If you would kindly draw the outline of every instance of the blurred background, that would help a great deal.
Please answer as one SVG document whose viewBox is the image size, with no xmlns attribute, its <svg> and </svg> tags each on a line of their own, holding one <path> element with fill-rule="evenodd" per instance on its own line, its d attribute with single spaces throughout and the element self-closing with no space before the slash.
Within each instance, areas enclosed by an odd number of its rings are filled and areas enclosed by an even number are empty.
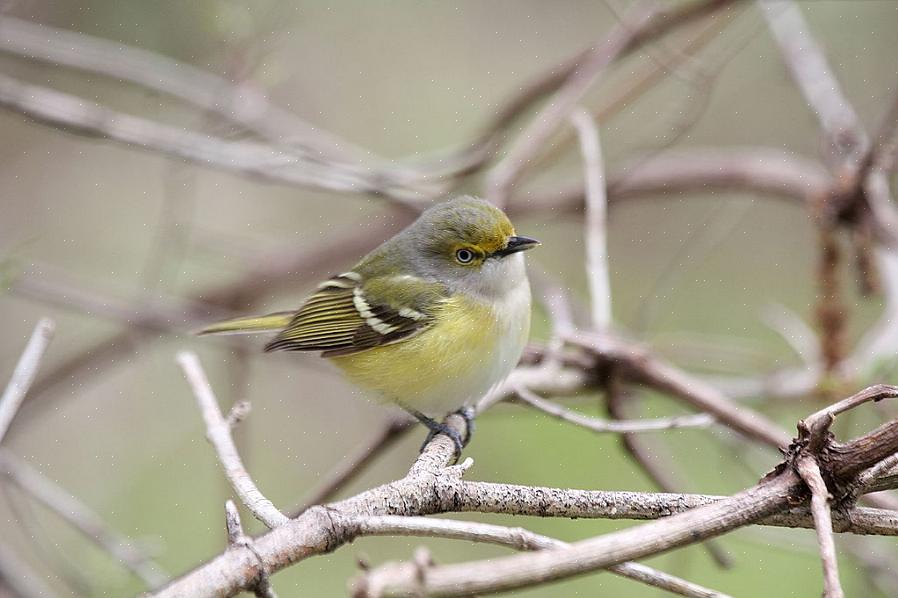
<svg viewBox="0 0 898 598">
<path fill-rule="evenodd" d="M 357 452 L 395 412 L 366 401 L 326 363 L 312 354 L 261 354 L 262 338 L 196 339 L 190 333 L 203 323 L 228 314 L 294 308 L 320 279 L 343 270 L 408 220 L 395 203 L 372 194 L 285 184 L 216 169 L 34 121 L 15 110 L 0 111 L 0 386 L 7 380 L 36 321 L 47 314 L 58 328 L 33 390 L 5 440 L 6 447 L 101 515 L 109 526 L 141 543 L 172 576 L 182 573 L 224 550 L 223 502 L 230 491 L 209 445 L 196 403 L 173 358 L 179 349 L 197 350 L 223 406 L 249 398 L 253 411 L 235 432 L 245 463 L 263 492 L 286 512 L 301 504 L 344 458 Z M 336 2 L 198 0 L 193 2 L 0 1 L 0 38 L 8 17 L 76 32 L 155 53 L 223 77 L 314 125 L 378 155 L 383 163 L 424 164 L 470 144 L 524 85 L 605 39 L 629 7 L 628 1 Z M 739 189 L 646 195 L 613 204 L 608 225 L 614 328 L 686 369 L 721 379 L 759 378 L 802 363 L 769 315 L 795 314 L 814 327 L 818 290 L 819 233 L 803 205 Z M 599 116 L 606 167 L 611 174 L 642 158 L 673 149 L 761 146 L 816 160 L 822 155 L 818 122 L 791 80 L 756 4 L 738 3 L 712 19 L 700 20 L 619 63 L 583 102 Z M 653 483 L 622 449 L 619 438 L 574 428 L 517 404 L 502 404 L 483 415 L 466 454 L 475 459 L 469 479 L 594 489 L 657 490 Z M 813 531 L 757 528 L 739 530 L 718 541 L 733 567 L 720 568 L 699 545 L 654 558 L 646 563 L 735 596 L 818 596 L 821 568 Z M 864 125 L 878 127 L 897 85 L 895 59 L 898 3 L 813 0 L 799 5 Z M 0 537 L 56 594 L 94 596 L 136 595 L 146 586 L 48 510 L 11 484 L 4 484 L 0 504 Z M 526 211 L 534 196 L 583 181 L 578 146 L 568 130 L 516 187 L 509 204 L 518 231 L 544 243 L 527 257 L 532 268 L 567 288 L 576 306 L 587 303 L 582 214 L 568 209 Z M 25 57 L 0 50 L 0 74 L 173 127 L 236 141 L 253 137 L 216 114 L 124 80 Z M 724 428 L 651 433 L 652 456 L 684 492 L 727 495 L 754 483 L 779 460 L 773 452 L 743 444 Z M 342 596 L 361 558 L 373 564 L 410 557 L 415 547 L 426 543 L 440 564 L 507 553 L 504 549 L 445 540 L 366 538 L 278 573 L 272 581 L 281 596 Z M 897 556 L 893 542 L 842 538 L 839 561 L 847 595 L 887 595 L 898 587 L 893 573 L 870 569 Z M 656 596 L 662 592 L 607 574 L 597 574 L 518 593 L 523 596 Z M 415 429 L 340 493 L 341 497 L 402 476 L 415 455 L 425 431 Z M 628 522 L 531 519 L 464 514 L 464 518 L 516 525 L 572 541 L 633 524 Z M 842 283 L 849 345 L 859 338 L 883 308 L 881 296 L 862 297 L 848 258 Z M 742 400 L 789 428 L 821 405 L 818 392 L 778 399 L 749 392 Z M 686 412 L 671 400 L 641 392 L 640 418 Z M 486 168 L 450 181 L 446 193 L 484 193 Z M 605 418 L 598 394 L 584 394 L 565 404 Z M 537 304 L 532 337 L 547 339 L 549 318 Z M 649 69 L 662 71 L 644 90 L 621 97 Z M 858 414 L 839 433 L 867 430 L 874 420 Z M 512 139 L 535 113 L 530 108 L 507 129 Z M 244 513 L 247 530 L 258 534 L 264 527 Z"/>
</svg>

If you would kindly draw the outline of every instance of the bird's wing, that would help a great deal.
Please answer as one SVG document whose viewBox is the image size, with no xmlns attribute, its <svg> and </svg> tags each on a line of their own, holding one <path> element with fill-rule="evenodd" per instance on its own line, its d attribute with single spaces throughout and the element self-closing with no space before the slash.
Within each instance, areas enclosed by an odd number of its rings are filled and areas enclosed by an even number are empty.
<svg viewBox="0 0 898 598">
<path fill-rule="evenodd" d="M 446 297 L 445 285 L 412 276 L 397 276 L 377 277 L 363 282 L 360 276 L 350 272 L 332 278 L 320 285 L 316 293 L 309 297 L 290 322 L 266 347 L 266 351 L 284 350 L 301 351 L 322 351 L 325 357 L 352 354 L 386 344 L 398 342 L 424 330 L 434 323 L 434 307 Z"/>
</svg>

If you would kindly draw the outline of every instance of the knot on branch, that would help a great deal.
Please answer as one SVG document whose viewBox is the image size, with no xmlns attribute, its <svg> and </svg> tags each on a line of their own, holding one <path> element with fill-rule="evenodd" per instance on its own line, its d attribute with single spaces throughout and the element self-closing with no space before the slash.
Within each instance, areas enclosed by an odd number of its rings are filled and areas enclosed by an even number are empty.
<svg viewBox="0 0 898 598">
<path fill-rule="evenodd" d="M 811 415 L 797 424 L 798 435 L 784 452 L 786 458 L 768 477 L 790 468 L 801 474 L 802 463 L 811 460 L 819 467 L 820 475 L 833 499 L 833 505 L 837 508 L 852 506 L 860 493 L 859 488 L 867 486 L 872 480 L 863 479 L 868 472 L 898 452 L 898 419 L 888 422 L 862 436 L 843 443 L 837 441 L 830 429 L 837 415 L 866 403 L 898 397 L 898 387 L 886 385 L 874 385 Z"/>
</svg>

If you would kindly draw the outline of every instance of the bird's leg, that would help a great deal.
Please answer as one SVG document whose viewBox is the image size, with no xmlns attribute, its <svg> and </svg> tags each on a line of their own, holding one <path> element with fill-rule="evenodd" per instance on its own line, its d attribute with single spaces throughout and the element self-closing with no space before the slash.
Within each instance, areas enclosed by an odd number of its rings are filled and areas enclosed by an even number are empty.
<svg viewBox="0 0 898 598">
<path fill-rule="evenodd" d="M 471 439 L 475 430 L 475 417 L 476 413 L 473 407 L 467 406 L 460 408 L 452 413 L 458 415 L 464 419 L 466 426 L 466 431 L 463 446 L 467 446 Z"/>
<path fill-rule="evenodd" d="M 446 424 L 435 420 L 414 409 L 403 406 L 404 409 L 429 429 L 428 435 L 420 449 L 422 451 L 433 438 L 439 434 L 444 434 L 452 440 L 455 446 L 455 459 L 457 462 L 466 443 L 454 429 Z M 468 426 L 469 433 L 471 429 L 468 417 L 459 413 L 465 420 Z"/>
</svg>

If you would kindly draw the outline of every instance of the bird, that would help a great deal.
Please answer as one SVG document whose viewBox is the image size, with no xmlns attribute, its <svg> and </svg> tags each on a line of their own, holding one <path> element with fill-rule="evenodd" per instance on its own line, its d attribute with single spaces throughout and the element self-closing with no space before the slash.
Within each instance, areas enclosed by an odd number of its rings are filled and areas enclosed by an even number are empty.
<svg viewBox="0 0 898 598">
<path fill-rule="evenodd" d="M 530 333 L 531 295 L 523 252 L 541 244 L 536 239 L 517 235 L 506 213 L 487 201 L 468 195 L 435 204 L 421 213 L 417 220 L 366 255 L 350 270 L 323 281 L 298 309 L 222 321 L 204 328 L 199 334 L 276 333 L 264 350 L 318 352 L 342 370 L 349 380 L 381 401 L 396 403 L 430 430 L 423 448 L 434 435 L 444 433 L 454 441 L 457 459 L 473 432 L 473 404 L 506 378 L 519 361 Z M 441 419 L 451 413 L 462 414 L 468 427 L 464 438 Z"/>
</svg>

